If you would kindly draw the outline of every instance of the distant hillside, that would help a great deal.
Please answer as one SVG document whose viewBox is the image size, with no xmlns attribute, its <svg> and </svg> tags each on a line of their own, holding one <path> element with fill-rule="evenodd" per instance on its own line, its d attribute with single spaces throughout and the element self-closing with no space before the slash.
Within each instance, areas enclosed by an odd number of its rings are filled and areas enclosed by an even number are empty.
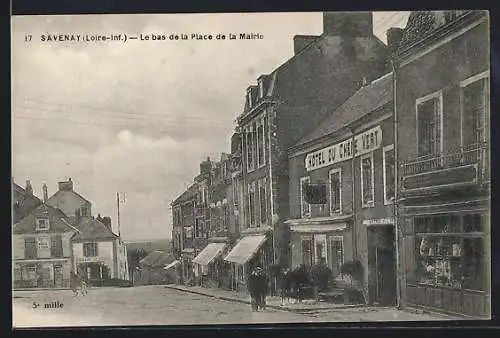
<svg viewBox="0 0 500 338">
<path fill-rule="evenodd" d="M 142 248 L 147 254 L 155 250 L 165 251 L 167 252 L 171 252 L 171 239 L 159 239 L 157 240 L 138 240 L 134 241 L 134 240 L 125 241 L 126 246 L 128 252 L 138 249 Z"/>
</svg>

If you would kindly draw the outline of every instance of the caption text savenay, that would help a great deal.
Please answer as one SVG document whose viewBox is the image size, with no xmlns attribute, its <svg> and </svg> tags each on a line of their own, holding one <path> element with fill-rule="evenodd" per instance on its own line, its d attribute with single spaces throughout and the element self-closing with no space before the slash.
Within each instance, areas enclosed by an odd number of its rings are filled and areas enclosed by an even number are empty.
<svg viewBox="0 0 500 338">
<path fill-rule="evenodd" d="M 25 35 L 25 42 L 39 41 L 45 43 L 56 43 L 60 42 L 71 43 L 88 43 L 116 41 L 126 42 L 130 40 L 143 41 L 214 41 L 237 40 L 260 40 L 264 39 L 264 35 L 261 33 L 151 33 L 147 34 L 143 33 L 135 35 L 131 35 L 123 33 L 113 34 L 81 34 L 73 33 L 67 34 L 55 33 L 50 33 L 37 36 L 29 34 Z"/>
</svg>

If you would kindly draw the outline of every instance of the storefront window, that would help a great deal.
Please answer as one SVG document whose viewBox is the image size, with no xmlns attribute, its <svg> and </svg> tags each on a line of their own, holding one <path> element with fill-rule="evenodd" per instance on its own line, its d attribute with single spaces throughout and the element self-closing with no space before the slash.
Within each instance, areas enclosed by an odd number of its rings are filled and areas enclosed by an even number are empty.
<svg viewBox="0 0 500 338">
<path fill-rule="evenodd" d="M 482 235 L 477 229 L 483 229 L 483 217 L 478 214 L 461 216 L 449 216 L 415 217 L 416 240 L 414 241 L 416 256 L 416 281 L 422 284 L 447 287 L 460 289 L 464 288 L 478 290 L 482 290 L 484 282 L 484 245 Z"/>
<path fill-rule="evenodd" d="M 339 236 L 333 236 L 329 238 L 328 244 L 329 246 L 328 254 L 329 266 L 332 271 L 332 276 L 335 277 L 339 275 L 341 267 L 344 261 L 343 244 L 343 238 Z"/>
<path fill-rule="evenodd" d="M 302 246 L 302 264 L 309 266 L 311 266 L 313 262 L 313 243 L 312 238 L 307 237 L 302 239 L 301 248 Z"/>
</svg>

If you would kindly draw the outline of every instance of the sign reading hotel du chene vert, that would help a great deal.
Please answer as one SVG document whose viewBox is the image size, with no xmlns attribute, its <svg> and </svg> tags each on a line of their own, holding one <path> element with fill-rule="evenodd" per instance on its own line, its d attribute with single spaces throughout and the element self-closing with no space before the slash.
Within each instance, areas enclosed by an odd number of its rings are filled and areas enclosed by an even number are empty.
<svg viewBox="0 0 500 338">
<path fill-rule="evenodd" d="M 308 154 L 305 160 L 305 164 L 307 171 L 310 171 L 321 168 L 353 158 L 353 156 L 359 156 L 367 153 L 379 148 L 382 142 L 382 131 L 380 126 L 377 126 L 346 140 Z"/>
</svg>

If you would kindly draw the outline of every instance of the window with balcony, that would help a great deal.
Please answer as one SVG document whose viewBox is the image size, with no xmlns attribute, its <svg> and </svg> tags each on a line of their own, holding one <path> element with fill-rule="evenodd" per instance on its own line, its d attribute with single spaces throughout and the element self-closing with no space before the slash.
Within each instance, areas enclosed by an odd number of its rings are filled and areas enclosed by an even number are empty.
<svg viewBox="0 0 500 338">
<path fill-rule="evenodd" d="M 49 219 L 47 218 L 43 218 L 37 217 L 35 223 L 36 221 L 36 230 L 39 231 L 48 231 L 49 229 Z"/>
<path fill-rule="evenodd" d="M 384 173 L 383 177 L 384 179 L 384 204 L 389 204 L 393 203 L 395 195 L 395 167 L 394 146 L 392 145 L 383 148 L 383 163 Z"/>
<path fill-rule="evenodd" d="M 310 183 L 310 177 L 302 177 L 299 182 L 300 186 L 300 194 L 301 214 L 301 218 L 303 218 L 310 217 L 311 213 L 311 205 L 307 202 L 306 197 L 306 193 L 307 187 Z"/>
<path fill-rule="evenodd" d="M 255 182 L 252 182 L 252 183 L 248 185 L 248 199 L 249 219 L 249 223 L 250 227 L 254 227 L 256 223 L 256 195 Z"/>
<path fill-rule="evenodd" d="M 441 148 L 442 138 L 442 99 L 441 92 L 440 92 L 421 98 L 417 100 L 417 121 L 418 155 L 419 157 L 426 156 L 434 156 L 440 154 L 442 150 Z"/>
<path fill-rule="evenodd" d="M 373 157 L 373 153 L 369 153 L 371 154 L 361 157 L 361 187 L 362 207 L 374 207 L 374 172 Z"/>
<path fill-rule="evenodd" d="M 334 169 L 329 172 L 330 194 L 330 215 L 340 214 L 342 209 L 341 204 L 341 168 L 337 168 L 339 169 Z"/>
<path fill-rule="evenodd" d="M 264 166 L 265 162 L 265 150 L 264 129 L 264 124 L 262 123 L 258 125 L 257 130 L 257 150 L 258 166 L 260 167 Z"/>
<path fill-rule="evenodd" d="M 94 257 L 98 256 L 98 244 L 94 242 L 95 243 L 83 243 L 83 253 L 84 257 Z"/>
<path fill-rule="evenodd" d="M 303 264 L 307 266 L 312 266 L 313 262 L 313 241 L 312 237 L 308 236 L 304 236 L 301 240 L 302 265 Z"/>
<path fill-rule="evenodd" d="M 260 223 L 262 224 L 266 224 L 267 220 L 267 206 L 266 185 L 266 179 L 262 179 L 259 183 L 259 192 L 260 212 Z"/>
<path fill-rule="evenodd" d="M 248 130 L 245 135 L 246 135 L 246 143 L 247 163 L 247 170 L 250 171 L 254 169 L 254 157 L 253 136 L 253 132 L 252 130 Z"/>
<path fill-rule="evenodd" d="M 474 77 L 461 83 L 462 89 L 462 99 L 463 139 L 464 145 L 468 145 L 482 143 L 488 140 L 489 136 L 488 130 L 489 118 L 489 77 L 485 76 L 489 73 L 479 74 L 486 77 L 475 77 Z"/>
</svg>

